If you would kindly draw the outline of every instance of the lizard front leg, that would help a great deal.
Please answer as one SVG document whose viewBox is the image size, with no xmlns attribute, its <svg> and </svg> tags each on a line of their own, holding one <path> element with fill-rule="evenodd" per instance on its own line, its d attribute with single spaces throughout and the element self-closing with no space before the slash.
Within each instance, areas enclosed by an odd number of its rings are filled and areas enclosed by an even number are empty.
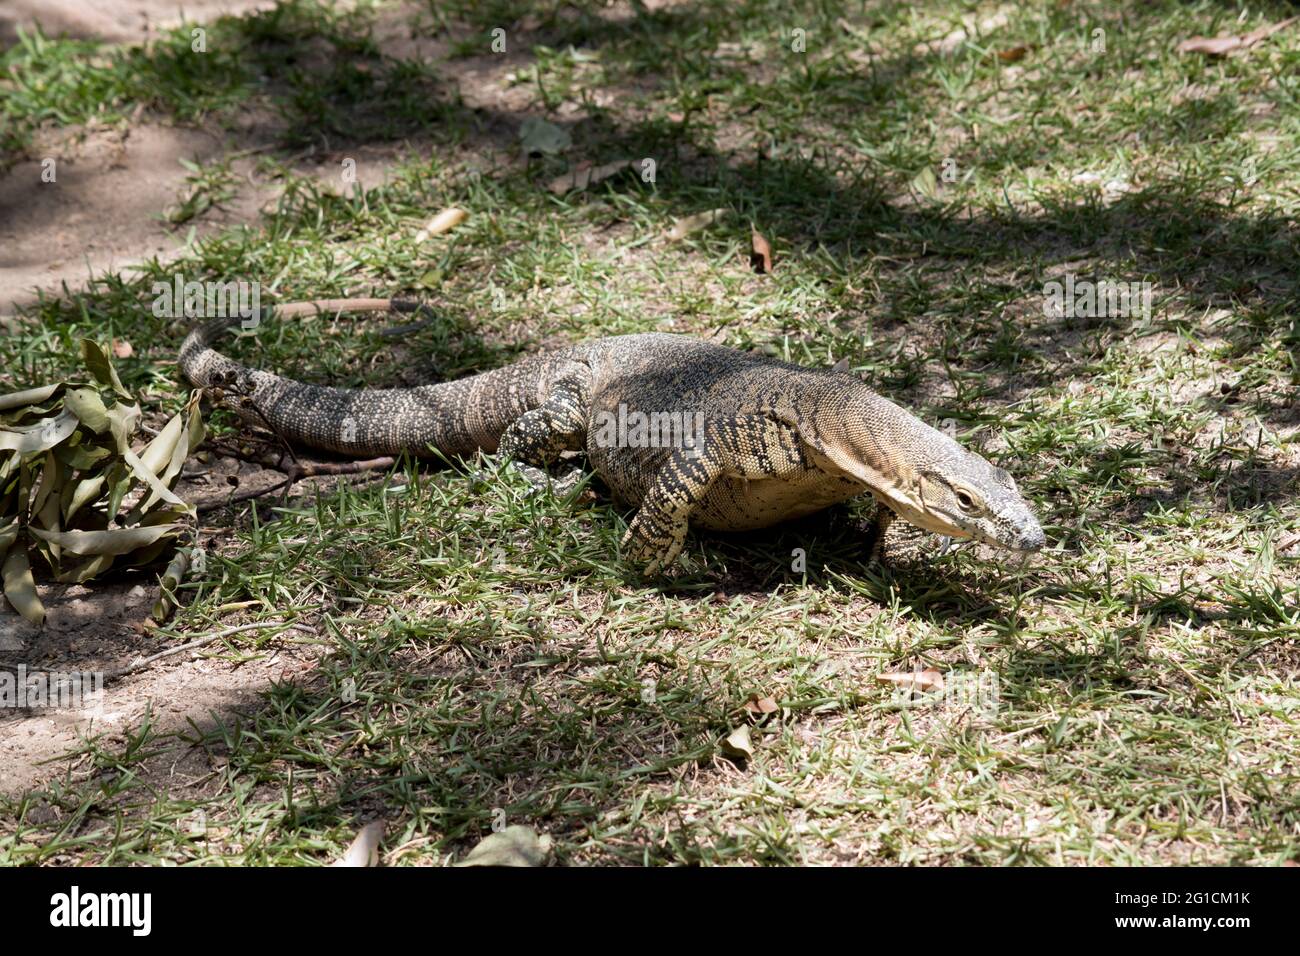
<svg viewBox="0 0 1300 956">
<path fill-rule="evenodd" d="M 588 410 L 590 402 L 590 371 L 584 366 L 579 366 L 571 373 L 557 380 L 546 399 L 540 406 L 525 413 L 510 424 L 502 434 L 498 444 L 497 453 L 508 460 L 528 479 L 535 489 L 542 490 L 550 485 L 550 477 L 543 469 L 555 462 L 563 451 L 580 451 L 585 445 Z M 561 493 L 581 475 L 576 470 L 556 487 Z"/>
<path fill-rule="evenodd" d="M 789 477 L 808 467 L 798 434 L 792 427 L 757 414 L 709 422 L 693 448 L 677 448 L 657 473 L 622 541 L 626 559 L 643 566 L 649 576 L 663 570 L 678 557 L 684 544 L 691 515 L 715 482 L 725 475 L 749 479 Z"/>
<path fill-rule="evenodd" d="M 882 563 L 885 557 L 884 544 L 886 533 L 896 517 L 896 513 L 882 501 L 877 501 L 876 510 L 871 527 L 868 532 L 867 541 L 867 548 L 869 560 L 873 562 Z"/>
</svg>

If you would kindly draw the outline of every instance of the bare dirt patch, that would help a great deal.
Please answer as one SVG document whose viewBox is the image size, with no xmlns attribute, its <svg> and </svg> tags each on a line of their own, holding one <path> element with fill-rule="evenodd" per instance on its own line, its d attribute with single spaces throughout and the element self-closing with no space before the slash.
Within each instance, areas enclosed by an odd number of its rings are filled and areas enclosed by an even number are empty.
<svg viewBox="0 0 1300 956">
<path fill-rule="evenodd" d="M 101 746 L 116 747 L 148 717 L 153 728 L 164 733 L 185 730 L 190 721 L 202 722 L 253 707 L 270 680 L 289 678 L 311 666 L 311 654 L 292 646 L 237 665 L 197 656 L 212 649 L 161 661 L 147 669 L 107 682 L 99 695 L 77 708 L 31 708 L 0 710 L 0 794 L 15 795 L 77 770 L 80 758 L 63 759 L 68 752 L 79 750 L 86 739 L 99 738 Z M 82 586 L 41 588 L 48 614 L 44 627 L 34 638 L 11 634 L 0 647 L 0 656 L 7 671 L 25 664 L 27 674 L 93 674 L 112 670 L 164 649 L 170 642 L 143 629 L 157 592 L 156 571 L 146 569 L 110 582 L 95 582 L 92 589 Z"/>
<path fill-rule="evenodd" d="M 142 42 L 159 31 L 186 21 L 205 22 L 227 14 L 233 15 L 274 7 L 274 0 L 129 0 L 110 0 L 93 4 L 78 0 L 9 0 L 0 11 L 0 49 L 16 43 L 19 28 L 28 33 L 39 27 L 47 36 L 115 42 Z"/>
<path fill-rule="evenodd" d="M 220 659 L 221 643 L 216 643 L 159 660 L 138 671 L 104 681 L 102 693 L 83 707 L 0 709 L 0 795 L 19 794 L 77 770 L 83 759 L 75 754 L 87 739 L 100 738 L 100 746 L 118 746 L 148 718 L 153 729 L 162 734 L 186 730 L 192 722 L 201 726 L 253 708 L 271 680 L 287 680 L 311 668 L 319 652 L 295 643 L 277 643 L 263 656 L 234 663 Z M 14 673 L 21 664 L 29 674 L 86 674 L 87 687 L 95 674 L 109 674 L 176 645 L 178 641 L 151 630 L 150 612 L 158 596 L 161 562 L 82 585 L 65 586 L 38 580 L 39 593 L 48 613 L 40 631 L 8 612 L 0 620 L 0 669 Z M 194 501 L 202 513 L 219 512 L 233 494 L 266 491 L 282 478 L 281 473 L 221 456 L 177 488 L 186 500 Z M 230 535 L 228 516 L 200 520 L 200 541 L 210 552 L 220 550 Z M 294 489 L 294 494 L 315 494 L 316 482 L 307 478 Z M 261 499 L 267 506 L 278 503 L 278 491 Z M 186 634 L 186 641 L 203 636 Z"/>
<path fill-rule="evenodd" d="M 0 309 L 11 310 L 35 297 L 35 289 L 56 290 L 65 283 L 74 288 L 90 278 L 154 257 L 165 259 L 178 253 L 187 235 L 160 218 L 166 207 L 175 201 L 185 185 L 186 172 L 181 159 L 203 164 L 226 149 L 221 139 L 204 131 L 157 125 L 144 125 L 124 130 L 79 131 L 80 143 L 66 135 L 45 145 L 37 158 L 17 164 L 0 182 Z M 237 218 L 250 219 L 256 215 L 256 205 L 247 202 L 230 210 Z M 53 183 L 41 179 L 47 160 L 53 160 Z"/>
</svg>

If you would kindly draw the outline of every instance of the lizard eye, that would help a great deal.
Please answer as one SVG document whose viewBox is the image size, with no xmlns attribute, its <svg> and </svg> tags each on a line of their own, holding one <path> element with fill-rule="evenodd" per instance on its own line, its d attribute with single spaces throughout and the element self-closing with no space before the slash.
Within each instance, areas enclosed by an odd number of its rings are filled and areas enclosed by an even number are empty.
<svg viewBox="0 0 1300 956">
<path fill-rule="evenodd" d="M 964 512 L 973 513 L 977 510 L 977 505 L 973 498 L 967 493 L 963 491 L 955 491 L 955 495 L 959 506 Z"/>
</svg>

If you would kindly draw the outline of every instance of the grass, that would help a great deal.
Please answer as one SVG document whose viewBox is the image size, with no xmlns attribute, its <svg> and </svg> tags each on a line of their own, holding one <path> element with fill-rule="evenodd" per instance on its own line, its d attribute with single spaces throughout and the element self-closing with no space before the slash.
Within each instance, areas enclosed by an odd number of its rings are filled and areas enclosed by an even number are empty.
<svg viewBox="0 0 1300 956">
<path fill-rule="evenodd" d="M 647 584 L 616 560 L 626 515 L 600 497 L 540 498 L 490 461 L 445 468 L 404 464 L 385 481 L 216 514 L 204 522 L 211 559 L 161 643 L 261 618 L 310 628 L 243 633 L 217 646 L 231 663 L 307 640 L 320 655 L 308 672 L 268 688 L 259 708 L 165 735 L 146 723 L 125 744 L 90 741 L 45 791 L 0 804 L 0 862 L 316 864 L 336 857 L 365 818 L 389 819 L 388 862 L 443 865 L 489 831 L 495 813 L 553 834 L 559 863 L 1275 864 L 1300 858 L 1296 554 L 1277 545 L 1299 530 L 1300 109 L 1300 31 L 1286 30 L 1246 53 L 1216 60 L 1174 51 L 1184 37 L 1244 31 L 1287 16 L 1287 5 L 1029 3 L 945 51 L 922 47 L 1001 10 L 994 4 L 697 3 L 660 6 L 456 1 L 410 6 L 363 4 L 348 14 L 304 1 L 211 26 L 209 62 L 185 53 L 186 30 L 147 49 L 107 49 L 31 36 L 4 57 L 0 102 L 15 152 L 47 128 L 146 116 L 230 122 L 258 107 L 280 118 L 262 172 L 279 177 L 282 198 L 255 226 L 216 233 L 178 263 L 104 277 L 86 291 L 45 297 L 0 344 L 6 389 L 67 374 L 80 334 L 135 343 L 122 377 L 155 408 L 172 412 L 185 395 L 172 362 L 186 323 L 150 314 L 150 284 L 172 277 L 260 280 L 264 299 L 411 293 L 434 303 L 443 321 L 394 347 L 364 323 L 308 322 L 266 328 L 238 349 L 250 362 L 323 382 L 384 385 L 457 377 L 563 341 L 636 331 L 719 332 L 728 344 L 819 366 L 845 357 L 873 385 L 1007 466 L 1042 514 L 1052 547 L 1027 567 L 913 536 L 888 569 L 864 561 L 862 505 L 761 535 L 693 537 L 677 577 Z M 559 198 L 543 188 L 566 161 L 518 159 L 512 132 L 525 111 L 572 126 L 575 158 L 655 157 L 656 182 L 628 174 Z M 1150 317 L 1048 318 L 1042 308 L 1044 282 L 1065 273 L 1153 283 Z M 373 142 L 411 142 L 384 186 L 341 194 L 292 167 L 301 149 L 332 158 Z M 901 704 L 874 676 L 919 667 L 996 679 L 997 708 Z M 374 31 L 392 22 L 447 45 L 441 59 L 393 56 Z M 719 207 L 730 217 L 677 245 L 658 238 L 676 218 Z M 450 203 L 472 215 L 448 237 L 416 245 L 419 224 Z M 453 82 L 484 67 L 504 107 L 473 107 Z M 776 274 L 756 277 L 747 261 L 750 221 L 774 243 Z M 228 169 L 193 170 L 191 196 L 223 195 Z M 753 759 L 728 758 L 719 741 L 752 721 Z M 492 65 L 488 32 L 506 28 L 508 67 Z M 198 768 L 183 784 L 161 783 L 180 753 Z M 757 722 L 744 704 L 770 695 L 781 709 Z M 917 180 L 952 159 L 954 182 Z M 806 31 L 806 53 L 789 50 L 793 28 Z"/>
</svg>

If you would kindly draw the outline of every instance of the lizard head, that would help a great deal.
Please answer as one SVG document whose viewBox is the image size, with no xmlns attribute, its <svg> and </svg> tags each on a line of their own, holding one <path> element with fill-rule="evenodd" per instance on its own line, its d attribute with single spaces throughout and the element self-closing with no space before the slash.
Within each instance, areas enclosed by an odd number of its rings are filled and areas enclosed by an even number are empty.
<svg viewBox="0 0 1300 956">
<path fill-rule="evenodd" d="M 817 398 L 833 413 L 801 417 L 797 408 L 786 409 L 787 418 L 798 427 L 807 445 L 824 458 L 827 466 L 861 482 L 874 497 L 909 522 L 927 531 L 1019 552 L 1036 552 L 1046 544 L 1043 529 L 1009 473 L 846 375 L 826 376 L 827 387 Z"/>
<path fill-rule="evenodd" d="M 902 510 L 907 519 L 925 529 L 960 539 L 972 539 L 992 546 L 1025 553 L 1037 551 L 1045 545 L 1045 535 L 1036 517 L 1020 493 L 1011 474 L 978 455 L 958 446 L 956 454 L 920 469 Z"/>
<path fill-rule="evenodd" d="M 1037 519 L 1008 472 L 909 415 L 900 426 L 883 430 L 883 439 L 864 430 L 865 438 L 848 433 L 845 440 L 823 444 L 829 457 L 839 468 L 866 484 L 876 498 L 906 520 L 925 530 L 959 539 L 978 541 L 996 547 L 1025 553 L 1041 550 L 1046 538 Z"/>
</svg>

